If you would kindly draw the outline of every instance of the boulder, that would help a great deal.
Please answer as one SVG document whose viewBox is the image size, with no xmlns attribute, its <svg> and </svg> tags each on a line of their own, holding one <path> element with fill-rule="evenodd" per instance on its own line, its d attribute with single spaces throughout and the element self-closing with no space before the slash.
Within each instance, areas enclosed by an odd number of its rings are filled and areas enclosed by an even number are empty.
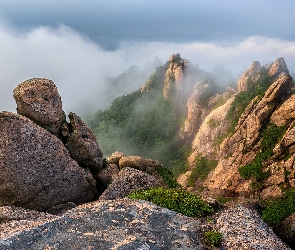
<svg viewBox="0 0 295 250">
<path fill-rule="evenodd" d="M 274 229 L 274 230 L 280 238 L 287 242 L 290 246 L 295 246 L 295 213 L 294 213 L 289 216 L 282 222 L 277 226 Z"/>
<path fill-rule="evenodd" d="M 192 249 L 196 250 L 205 248 L 200 239 L 197 229 L 201 225 L 199 220 L 181 215 L 175 212 L 155 205 L 145 201 L 138 201 L 125 198 L 119 200 L 94 202 L 82 205 L 67 212 L 63 216 L 33 228 L 28 228 L 24 231 L 19 231 L 13 235 L 0 238 L 0 249 L 105 249 Z"/>
<path fill-rule="evenodd" d="M 146 159 L 138 156 L 124 156 L 120 158 L 119 163 L 119 168 L 122 169 L 126 167 L 133 168 L 137 169 L 141 171 L 147 171 L 145 172 L 153 171 L 153 168 L 162 164 L 158 162 L 158 161 L 150 159 Z"/>
<path fill-rule="evenodd" d="M 62 124 L 66 121 L 66 117 L 64 112 L 62 109 L 62 102 L 56 86 L 53 81 L 47 79 L 41 78 L 35 78 L 33 79 L 27 80 L 18 85 L 13 91 L 17 106 L 17 113 L 21 115 L 25 116 L 37 124 L 41 126 L 56 136 L 60 136 L 60 129 Z"/>
<path fill-rule="evenodd" d="M 127 156 L 122 152 L 115 151 L 114 153 L 113 153 L 106 159 L 108 164 L 117 164 L 115 165 L 119 166 L 119 161 L 123 156 Z"/>
<path fill-rule="evenodd" d="M 160 187 L 167 186 L 164 181 L 165 180 L 160 179 L 156 179 L 156 178 L 148 174 L 133 168 L 125 167 L 119 173 L 115 179 L 108 187 L 99 198 L 99 200 L 110 200 L 122 198 L 126 196 L 132 192 L 132 191 L 145 189 L 153 187 Z"/>
<path fill-rule="evenodd" d="M 69 135 L 66 141 L 66 147 L 69 151 L 72 158 L 77 161 L 80 166 L 85 168 L 89 168 L 94 176 L 101 170 L 103 163 L 103 155 L 101 150 L 97 142 L 96 137 L 93 132 L 89 129 L 79 116 L 71 112 L 69 115 L 70 122 L 69 131 Z"/>
<path fill-rule="evenodd" d="M 242 205 L 234 205 L 234 206 L 223 210 L 217 214 L 215 218 L 216 222 L 216 227 L 223 235 L 223 240 L 222 238 L 220 249 L 237 249 L 241 250 L 256 249 L 262 249 L 277 250 L 290 249 L 285 243 L 280 240 L 268 226 L 267 224 L 263 222 L 260 216 L 256 211 L 246 207 Z"/>
<path fill-rule="evenodd" d="M 44 211 L 55 205 L 68 202 L 72 202 L 79 204 L 92 200 L 96 192 L 95 181 L 90 172 L 80 167 L 70 156 L 69 152 L 60 140 L 46 130 L 34 123 L 26 117 L 8 112 L 2 112 L 0 115 L 0 206 L 9 205 L 17 206 L 37 210 Z"/>
</svg>

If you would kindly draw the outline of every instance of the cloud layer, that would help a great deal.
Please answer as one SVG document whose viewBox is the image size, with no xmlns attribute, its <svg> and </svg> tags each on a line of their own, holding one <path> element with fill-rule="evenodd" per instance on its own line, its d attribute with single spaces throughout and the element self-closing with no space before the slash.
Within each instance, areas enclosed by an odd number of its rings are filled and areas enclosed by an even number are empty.
<svg viewBox="0 0 295 250">
<path fill-rule="evenodd" d="M 200 68 L 210 72 L 218 64 L 223 64 L 226 69 L 231 69 L 236 77 L 256 59 L 263 64 L 269 63 L 279 57 L 284 57 L 290 71 L 295 71 L 295 42 L 258 36 L 250 37 L 238 42 L 224 41 L 217 43 L 206 43 L 202 42 L 186 43 L 150 42 L 123 42 L 113 51 L 104 50 L 98 45 L 85 36 L 66 26 L 50 27 L 41 26 L 25 31 L 15 29 L 1 22 L 0 29 L 0 110 L 15 111 L 15 103 L 12 96 L 13 89 L 24 80 L 31 78 L 40 77 L 52 79 L 56 83 L 62 98 L 65 111 L 82 111 L 81 106 L 89 107 L 89 112 L 104 107 L 112 100 L 105 100 L 106 91 L 111 91 L 105 78 L 119 75 L 127 70 L 130 66 L 136 65 L 143 69 L 147 62 L 153 62 L 156 55 L 165 63 L 171 54 L 180 53 L 182 57 L 194 64 L 198 64 Z M 141 83 L 130 82 L 136 90 Z"/>
</svg>

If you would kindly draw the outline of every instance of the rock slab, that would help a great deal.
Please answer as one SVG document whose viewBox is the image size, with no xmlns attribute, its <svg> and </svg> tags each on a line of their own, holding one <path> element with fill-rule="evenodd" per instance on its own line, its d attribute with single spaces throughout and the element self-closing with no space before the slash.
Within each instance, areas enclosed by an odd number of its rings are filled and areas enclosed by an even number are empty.
<svg viewBox="0 0 295 250">
<path fill-rule="evenodd" d="M 61 250 L 66 249 L 150 249 L 156 250 L 165 249 L 205 249 L 201 242 L 196 230 L 200 225 L 199 221 L 176 213 L 168 209 L 162 208 L 145 201 L 139 201 L 127 199 L 120 199 L 122 200 L 110 201 L 94 202 L 82 205 L 67 212 L 64 216 L 47 223 L 0 240 L 0 250 L 19 249 L 57 249 Z"/>
</svg>

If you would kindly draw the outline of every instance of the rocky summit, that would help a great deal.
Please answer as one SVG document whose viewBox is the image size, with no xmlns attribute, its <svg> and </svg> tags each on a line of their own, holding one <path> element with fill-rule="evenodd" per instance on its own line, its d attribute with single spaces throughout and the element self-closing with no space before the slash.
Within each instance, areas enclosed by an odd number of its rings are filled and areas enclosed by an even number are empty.
<svg viewBox="0 0 295 250">
<path fill-rule="evenodd" d="M 74 112 L 70 112 L 67 120 L 57 88 L 52 80 L 40 78 L 29 79 L 18 85 L 13 91 L 18 113 L 0 112 L 0 250 L 37 249 L 209 249 L 295 249 L 294 215 L 295 211 L 295 142 L 294 83 L 284 59 L 279 58 L 266 66 L 255 60 L 241 77 L 234 82 L 230 73 L 221 66 L 211 72 L 206 72 L 191 64 L 177 53 L 172 55 L 166 64 L 157 68 L 140 90 L 116 99 L 108 110 L 98 112 L 86 122 Z M 227 79 L 219 79 L 224 74 Z M 122 148 L 124 144 L 128 155 Z M 108 157 L 104 158 L 105 149 Z"/>
</svg>

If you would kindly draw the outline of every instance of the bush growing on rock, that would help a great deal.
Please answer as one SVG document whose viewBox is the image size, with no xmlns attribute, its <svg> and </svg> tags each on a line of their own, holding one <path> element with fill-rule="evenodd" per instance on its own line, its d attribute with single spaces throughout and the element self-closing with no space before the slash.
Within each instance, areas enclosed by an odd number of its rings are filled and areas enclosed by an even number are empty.
<svg viewBox="0 0 295 250">
<path fill-rule="evenodd" d="M 200 196 L 193 194 L 183 190 L 177 189 L 152 188 L 147 190 L 136 191 L 127 196 L 132 199 L 139 199 L 149 201 L 155 204 L 175 211 L 187 216 L 194 217 L 205 216 L 214 212 L 214 209 L 205 201 L 200 198 Z"/>
</svg>

